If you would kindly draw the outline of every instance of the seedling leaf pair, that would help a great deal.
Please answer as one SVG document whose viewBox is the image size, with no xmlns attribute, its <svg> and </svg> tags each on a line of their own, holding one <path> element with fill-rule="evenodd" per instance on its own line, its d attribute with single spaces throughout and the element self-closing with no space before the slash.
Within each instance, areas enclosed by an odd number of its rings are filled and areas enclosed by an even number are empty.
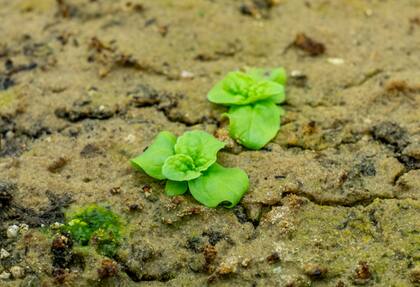
<svg viewBox="0 0 420 287">
<path fill-rule="evenodd" d="M 182 136 L 177 139 L 174 135 L 166 131 L 162 131 L 156 138 L 151 146 L 149 146 L 145 152 L 131 161 L 134 167 L 143 169 L 148 175 L 157 179 L 167 179 L 175 181 L 187 181 L 199 177 L 203 171 L 209 168 L 217 159 L 217 152 L 224 147 L 224 143 L 220 142 L 208 133 L 201 131 L 195 131 L 187 132 Z"/>
<path fill-rule="evenodd" d="M 251 69 L 244 73 L 239 71 L 230 73 L 221 81 L 215 85 L 208 94 L 208 99 L 214 103 L 230 106 L 228 113 L 224 114 L 230 119 L 229 130 L 230 135 L 240 143 L 250 149 L 260 149 L 275 137 L 280 126 L 280 117 L 284 112 L 281 108 L 275 105 L 282 103 L 285 99 L 284 85 L 286 81 L 286 71 L 282 68 L 272 70 L 266 69 Z"/>
<path fill-rule="evenodd" d="M 190 131 L 185 133 L 177 139 L 173 134 L 164 131 L 158 134 L 153 143 L 148 147 L 144 153 L 131 160 L 133 167 L 143 170 L 150 176 L 160 180 L 167 179 L 165 190 L 166 194 L 170 196 L 180 195 L 186 192 L 189 188 L 194 198 L 201 203 L 209 207 L 214 207 L 223 202 L 228 202 L 230 207 L 236 205 L 248 188 L 248 178 L 244 172 L 238 169 L 231 169 L 222 167 L 216 163 L 218 151 L 224 147 L 224 143 L 219 141 L 209 134 L 202 131 Z M 221 188 L 222 184 L 228 186 L 232 186 L 229 188 Z"/>
<path fill-rule="evenodd" d="M 262 79 L 258 76 L 254 77 L 250 75 L 240 72 L 231 72 L 209 92 L 208 99 L 212 102 L 225 105 L 246 105 L 261 100 L 271 99 L 275 102 L 280 102 L 284 100 L 284 89 L 283 85 L 273 81 Z"/>
</svg>

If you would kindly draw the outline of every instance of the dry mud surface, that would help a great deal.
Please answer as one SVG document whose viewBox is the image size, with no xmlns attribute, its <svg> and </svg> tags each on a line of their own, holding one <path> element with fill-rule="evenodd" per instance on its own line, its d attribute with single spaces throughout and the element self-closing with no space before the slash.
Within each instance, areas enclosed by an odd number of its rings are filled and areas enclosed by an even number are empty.
<svg viewBox="0 0 420 287">
<path fill-rule="evenodd" d="M 0 0 L 0 248 L 0 286 L 355 286 L 418 286 L 420 282 L 420 205 L 418 201 L 420 185 L 420 1 L 330 0 L 298 1 L 158 0 L 139 1 L 73 0 Z M 190 129 L 204 129 L 224 139 L 226 127 L 220 116 L 224 110 L 206 101 L 206 93 L 226 72 L 253 66 L 260 67 L 284 66 L 291 76 L 287 88 L 286 113 L 278 136 L 262 151 L 248 151 L 232 143 L 218 158 L 223 165 L 243 167 L 250 176 L 251 188 L 238 206 L 232 210 L 222 208 L 206 209 L 189 196 L 170 198 L 163 194 L 163 184 L 130 167 L 128 160 L 142 151 L 160 130 L 169 130 L 179 135 Z M 108 205 L 126 221 L 125 239 L 113 262 L 88 248 L 69 250 L 67 268 L 56 268 L 51 247 L 55 232 L 50 226 L 64 221 L 64 211 L 91 203 Z M 11 225 L 20 229 L 13 234 Z"/>
</svg>

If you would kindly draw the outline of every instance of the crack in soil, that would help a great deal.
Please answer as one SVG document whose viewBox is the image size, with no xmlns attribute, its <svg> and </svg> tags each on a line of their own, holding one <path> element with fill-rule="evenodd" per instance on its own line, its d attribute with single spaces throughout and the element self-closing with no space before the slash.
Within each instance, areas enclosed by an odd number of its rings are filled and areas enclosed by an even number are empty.
<svg viewBox="0 0 420 287">
<path fill-rule="evenodd" d="M 348 83 L 343 86 L 343 89 L 347 89 L 355 87 L 359 87 L 363 85 L 370 80 L 374 78 L 384 72 L 382 69 L 378 68 L 377 68 L 372 71 L 364 74 L 361 80 Z"/>
<path fill-rule="evenodd" d="M 353 208 L 354 207 L 362 206 L 366 207 L 373 203 L 374 201 L 378 199 L 383 200 L 404 200 L 393 196 L 373 196 L 368 198 L 360 199 L 351 202 L 345 203 L 341 203 L 337 201 L 331 200 L 322 200 L 318 199 L 314 196 L 306 193 L 301 193 L 287 192 L 282 195 L 283 198 L 290 195 L 296 195 L 304 198 L 310 201 L 310 202 L 320 206 L 343 207 Z M 275 206 L 277 205 L 273 205 L 271 206 Z"/>
</svg>

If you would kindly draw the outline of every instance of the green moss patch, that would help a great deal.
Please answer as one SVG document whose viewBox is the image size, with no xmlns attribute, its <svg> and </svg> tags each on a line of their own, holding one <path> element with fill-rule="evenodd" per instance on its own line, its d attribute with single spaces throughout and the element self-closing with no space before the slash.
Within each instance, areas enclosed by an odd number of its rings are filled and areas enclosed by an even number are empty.
<svg viewBox="0 0 420 287">
<path fill-rule="evenodd" d="M 119 216 L 115 214 L 110 210 L 104 207 L 96 205 L 90 205 L 83 208 L 70 216 L 67 223 L 64 225 L 62 230 L 69 233 L 74 241 L 83 246 L 92 245 L 96 247 L 97 252 L 108 257 L 113 257 L 117 251 L 122 239 L 122 221 Z"/>
</svg>

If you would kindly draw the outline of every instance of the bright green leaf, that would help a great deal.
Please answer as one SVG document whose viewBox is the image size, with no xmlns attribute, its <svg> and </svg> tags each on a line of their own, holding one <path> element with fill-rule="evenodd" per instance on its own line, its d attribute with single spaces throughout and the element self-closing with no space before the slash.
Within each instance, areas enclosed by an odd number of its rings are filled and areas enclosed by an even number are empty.
<svg viewBox="0 0 420 287">
<path fill-rule="evenodd" d="M 165 131 L 159 133 L 152 144 L 148 147 L 144 153 L 131 160 L 131 165 L 137 169 L 142 169 L 150 176 L 161 180 L 166 178 L 162 173 L 162 167 L 166 159 L 174 154 L 174 146 L 176 141 L 176 137 L 172 133 Z"/>
<path fill-rule="evenodd" d="M 236 139 L 241 144 L 250 149 L 259 149 L 266 145 L 269 141 L 275 137 L 280 127 L 280 118 L 281 112 L 278 106 L 276 106 L 272 101 L 265 101 L 245 106 L 232 106 L 226 115 L 229 117 L 229 132 L 232 138 Z"/>
<path fill-rule="evenodd" d="M 247 104 L 254 103 L 261 100 L 271 100 L 277 103 L 284 101 L 285 97 L 285 93 L 284 86 L 275 82 L 263 80 L 254 85 L 249 88 L 248 97 L 244 103 Z"/>
<path fill-rule="evenodd" d="M 270 83 L 270 85 L 266 85 L 265 91 L 263 93 L 266 95 L 271 95 L 267 98 L 263 98 L 269 100 L 270 100 L 277 104 L 279 104 L 285 101 L 285 93 L 284 86 L 271 81 L 266 83 Z"/>
<path fill-rule="evenodd" d="M 166 195 L 170 196 L 174 196 L 183 194 L 187 191 L 188 187 L 188 185 L 186 181 L 174 181 L 168 180 L 166 183 L 165 187 L 165 191 Z"/>
<path fill-rule="evenodd" d="M 216 162 L 217 158 L 217 152 L 224 147 L 225 144 L 206 132 L 196 130 L 192 131 L 186 132 L 178 138 L 174 148 L 176 154 L 188 155 L 193 161 L 196 171 L 203 171 Z"/>
<path fill-rule="evenodd" d="M 255 82 L 252 77 L 242 72 L 237 71 L 235 72 L 231 72 L 226 76 L 224 80 L 222 80 L 223 88 L 225 90 L 231 93 L 236 94 L 241 97 L 245 96 L 248 89 L 251 85 L 255 84 Z"/>
<path fill-rule="evenodd" d="M 276 103 L 278 104 L 284 102 L 285 98 L 284 85 L 285 85 L 287 80 L 287 76 L 286 72 L 284 68 L 269 69 L 263 68 L 253 68 L 248 70 L 247 71 L 248 76 L 249 75 L 257 81 L 261 81 L 265 80 L 274 82 L 281 85 L 283 87 L 282 91 L 274 94 L 270 99 Z"/>
<path fill-rule="evenodd" d="M 202 174 L 196 170 L 193 159 L 189 156 L 184 154 L 177 154 L 167 158 L 163 166 L 162 171 L 163 175 L 167 178 L 174 181 L 187 181 L 198 177 Z"/>
<path fill-rule="evenodd" d="M 274 81 L 261 79 L 255 79 L 251 76 L 238 71 L 229 73 L 226 77 L 212 88 L 208 94 L 209 101 L 219 104 L 230 105 L 244 105 L 271 98 L 273 101 L 278 102 L 284 101 L 285 95 L 284 86 Z"/>
<path fill-rule="evenodd" d="M 240 200 L 249 187 L 249 180 L 247 174 L 242 170 L 238 168 L 226 168 L 216 163 L 215 162 L 208 170 L 204 172 L 202 176 L 198 178 L 188 182 L 188 185 L 191 193 L 196 200 L 208 207 L 215 207 L 220 204 L 225 202 L 230 203 L 226 206 L 230 208 L 234 207 Z"/>
<path fill-rule="evenodd" d="M 208 94 L 208 100 L 214 103 L 229 105 L 233 104 L 237 104 L 245 101 L 247 96 L 247 91 L 250 86 L 256 82 L 249 76 L 241 72 L 230 72 L 224 79 L 219 82 L 212 88 Z"/>
</svg>

